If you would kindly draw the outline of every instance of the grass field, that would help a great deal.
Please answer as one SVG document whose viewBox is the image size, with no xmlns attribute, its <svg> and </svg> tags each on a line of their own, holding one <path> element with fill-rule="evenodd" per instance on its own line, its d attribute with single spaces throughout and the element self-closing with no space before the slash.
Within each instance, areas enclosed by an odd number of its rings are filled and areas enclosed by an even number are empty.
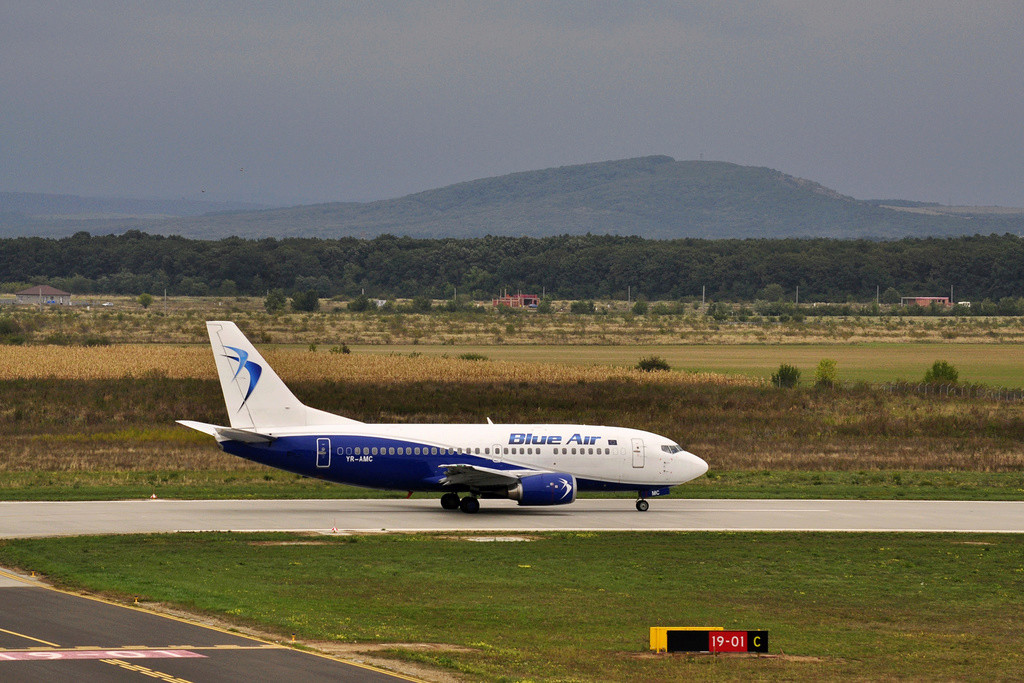
<svg viewBox="0 0 1024 683">
<path fill-rule="evenodd" d="M 290 634 L 329 650 L 332 642 L 390 643 L 388 656 L 424 662 L 454 672 L 467 680 L 715 680 L 870 679 L 1003 680 L 1016 678 L 1024 667 L 1019 635 L 1024 626 L 1024 541 L 1017 535 L 670 533 L 559 533 L 518 535 L 519 542 L 482 542 L 474 535 L 386 535 L 331 537 L 278 534 L 193 534 L 0 541 L 0 563 L 38 571 L 59 585 L 101 592 L 121 599 L 168 604 L 268 631 L 285 641 Z M 647 651 L 649 626 L 687 625 L 769 630 L 770 652 L 784 657 L 756 658 L 651 655 Z M 414 648 L 417 643 L 441 643 L 429 652 Z"/>
</svg>

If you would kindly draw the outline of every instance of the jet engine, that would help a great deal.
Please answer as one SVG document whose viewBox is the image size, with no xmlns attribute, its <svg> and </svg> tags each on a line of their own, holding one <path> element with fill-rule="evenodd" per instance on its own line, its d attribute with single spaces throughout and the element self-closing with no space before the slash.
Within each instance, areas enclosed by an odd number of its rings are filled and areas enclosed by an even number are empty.
<svg viewBox="0 0 1024 683">
<path fill-rule="evenodd" d="M 573 503 L 576 498 L 576 480 L 573 475 L 560 473 L 546 473 L 526 476 L 508 490 L 508 498 L 517 501 L 519 505 L 529 506 L 546 505 L 559 505 Z"/>
</svg>

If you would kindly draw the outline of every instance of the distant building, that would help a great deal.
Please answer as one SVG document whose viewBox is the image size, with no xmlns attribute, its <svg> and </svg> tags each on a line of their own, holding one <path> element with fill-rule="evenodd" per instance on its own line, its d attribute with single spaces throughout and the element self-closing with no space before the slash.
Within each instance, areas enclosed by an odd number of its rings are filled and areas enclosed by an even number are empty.
<svg viewBox="0 0 1024 683">
<path fill-rule="evenodd" d="M 512 308 L 534 307 L 538 306 L 540 297 L 534 294 L 517 294 L 513 295 L 507 295 L 491 300 L 494 307 L 505 306 Z"/>
<path fill-rule="evenodd" d="M 31 287 L 20 292 L 16 293 L 16 304 L 29 304 L 38 305 L 42 304 L 63 305 L 71 305 L 71 293 L 62 291 L 47 285 L 40 285 Z"/>
<path fill-rule="evenodd" d="M 911 305 L 924 306 L 929 306 L 933 303 L 947 307 L 951 307 L 953 305 L 949 297 L 901 297 L 901 304 L 905 306 Z"/>
</svg>

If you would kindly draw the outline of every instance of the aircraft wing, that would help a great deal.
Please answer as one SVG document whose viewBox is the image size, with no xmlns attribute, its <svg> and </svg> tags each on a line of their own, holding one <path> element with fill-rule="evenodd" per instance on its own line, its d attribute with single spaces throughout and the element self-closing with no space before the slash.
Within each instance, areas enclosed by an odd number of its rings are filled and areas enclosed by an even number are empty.
<svg viewBox="0 0 1024 683">
<path fill-rule="evenodd" d="M 484 487 L 495 486 L 511 486 L 519 482 L 522 477 L 545 472 L 544 470 L 523 469 L 509 470 L 501 470 L 466 464 L 447 464 L 439 466 L 445 469 L 445 477 L 441 479 L 439 483 L 446 484 L 463 485 Z"/>
</svg>

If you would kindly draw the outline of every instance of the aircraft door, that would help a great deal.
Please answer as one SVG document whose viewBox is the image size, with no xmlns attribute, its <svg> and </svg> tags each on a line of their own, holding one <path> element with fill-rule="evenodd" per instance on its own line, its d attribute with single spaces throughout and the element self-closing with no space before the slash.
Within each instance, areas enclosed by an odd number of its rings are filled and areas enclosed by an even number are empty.
<svg viewBox="0 0 1024 683">
<path fill-rule="evenodd" d="M 642 439 L 632 439 L 632 464 L 633 468 L 643 468 L 645 465 L 645 447 Z"/>
<path fill-rule="evenodd" d="M 319 468 L 326 468 L 330 466 L 331 451 L 330 438 L 318 438 L 316 444 L 316 466 Z"/>
</svg>

